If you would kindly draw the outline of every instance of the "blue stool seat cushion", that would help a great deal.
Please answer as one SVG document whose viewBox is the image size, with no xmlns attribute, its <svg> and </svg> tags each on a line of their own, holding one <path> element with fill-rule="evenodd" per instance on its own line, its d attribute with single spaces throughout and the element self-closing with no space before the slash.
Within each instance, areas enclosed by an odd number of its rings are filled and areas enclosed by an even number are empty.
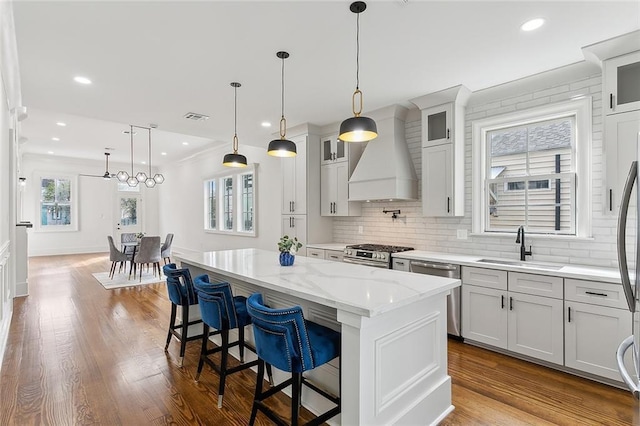
<svg viewBox="0 0 640 426">
<path fill-rule="evenodd" d="M 247 300 L 247 309 L 253 323 L 254 335 L 258 356 L 267 363 L 283 371 L 299 373 L 315 368 L 339 356 L 340 352 L 340 333 L 318 324 L 305 320 L 300 306 L 282 309 L 273 309 L 264 305 L 261 294 L 255 292 Z"/>
<path fill-rule="evenodd" d="M 251 319 L 247 312 L 246 303 L 246 297 L 242 296 L 233 296 L 231 289 L 229 284 L 225 282 L 221 283 L 211 283 L 207 274 L 195 277 L 194 286 L 199 296 L 201 314 L 203 321 L 210 326 L 218 330 L 228 330 L 246 326 L 251 323 Z"/>
</svg>

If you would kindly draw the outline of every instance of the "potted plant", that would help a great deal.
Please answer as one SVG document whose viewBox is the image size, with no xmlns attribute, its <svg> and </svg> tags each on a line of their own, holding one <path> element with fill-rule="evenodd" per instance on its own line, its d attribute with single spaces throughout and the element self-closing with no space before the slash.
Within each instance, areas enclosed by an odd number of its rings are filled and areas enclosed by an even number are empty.
<svg viewBox="0 0 640 426">
<path fill-rule="evenodd" d="M 293 264 L 297 251 L 302 247 L 302 243 L 299 242 L 296 237 L 291 238 L 287 235 L 283 235 L 278 243 L 278 248 L 280 252 L 279 261 L 282 266 L 290 266 Z"/>
</svg>

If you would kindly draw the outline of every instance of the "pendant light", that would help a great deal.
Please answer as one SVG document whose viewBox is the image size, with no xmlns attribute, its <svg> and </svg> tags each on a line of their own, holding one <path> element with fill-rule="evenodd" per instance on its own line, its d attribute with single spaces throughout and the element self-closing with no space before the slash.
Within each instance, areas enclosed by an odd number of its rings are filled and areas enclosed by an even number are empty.
<svg viewBox="0 0 640 426">
<path fill-rule="evenodd" d="M 136 187 L 139 183 L 138 179 L 134 176 L 133 167 L 134 158 L 133 157 L 133 136 L 134 132 L 133 129 L 133 125 L 130 125 L 130 132 L 129 130 L 130 138 L 131 160 L 131 176 L 125 171 L 119 171 L 117 175 L 118 180 L 122 182 L 126 182 L 130 187 Z"/>
<path fill-rule="evenodd" d="M 233 148 L 233 153 L 227 154 L 224 156 L 223 163 L 224 166 L 233 167 L 247 167 L 247 160 L 245 156 L 238 153 L 237 121 L 237 88 L 242 86 L 237 82 L 233 82 L 229 84 L 234 88 L 234 125 Z"/>
<path fill-rule="evenodd" d="M 281 85 L 281 103 L 282 111 L 279 129 L 280 135 L 280 139 L 275 139 L 270 142 L 268 148 L 268 154 L 272 156 L 283 157 L 291 157 L 296 156 L 297 152 L 295 143 L 293 141 L 285 139 L 286 133 L 286 120 L 284 114 L 284 60 L 289 57 L 289 53 L 284 51 L 280 51 L 275 55 L 282 60 Z"/>
<path fill-rule="evenodd" d="M 109 165 L 108 161 L 110 154 L 111 153 L 105 152 L 106 169 L 104 170 L 106 170 L 103 176 L 103 179 L 108 180 L 112 179 L 111 178 L 111 175 L 109 171 Z"/>
<path fill-rule="evenodd" d="M 365 142 L 373 139 L 377 137 L 377 127 L 374 120 L 360 115 L 363 108 L 363 95 L 359 88 L 359 17 L 362 12 L 366 10 L 366 3 L 357 0 L 350 5 L 350 10 L 357 15 L 356 59 L 356 89 L 353 94 L 352 99 L 352 109 L 354 116 L 343 121 L 340 126 L 339 139 L 346 142 Z M 358 98 L 359 105 L 356 110 L 356 98 Z"/>
</svg>

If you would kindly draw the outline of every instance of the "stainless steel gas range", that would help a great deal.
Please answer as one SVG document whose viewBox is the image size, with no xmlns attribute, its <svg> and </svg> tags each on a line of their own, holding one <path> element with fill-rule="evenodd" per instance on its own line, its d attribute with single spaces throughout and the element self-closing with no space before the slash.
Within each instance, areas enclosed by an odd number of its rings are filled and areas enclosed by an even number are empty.
<svg viewBox="0 0 640 426">
<path fill-rule="evenodd" d="M 414 250 L 410 247 L 395 246 L 376 244 L 359 244 L 346 246 L 344 253 L 343 262 L 348 263 L 382 268 L 391 269 L 391 254 L 405 251 Z"/>
</svg>

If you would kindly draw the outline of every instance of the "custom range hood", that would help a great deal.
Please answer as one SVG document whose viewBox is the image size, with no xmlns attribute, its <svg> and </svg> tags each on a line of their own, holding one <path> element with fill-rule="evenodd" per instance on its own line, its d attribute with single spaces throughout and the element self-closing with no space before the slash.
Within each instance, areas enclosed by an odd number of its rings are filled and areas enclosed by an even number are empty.
<svg viewBox="0 0 640 426">
<path fill-rule="evenodd" d="M 400 200 L 416 200 L 418 196 L 418 186 L 417 178 L 405 138 L 405 121 L 408 109 L 400 105 L 392 105 L 367 114 L 376 121 L 378 131 L 378 138 L 368 142 L 360 159 L 349 180 L 349 201 Z"/>
</svg>

